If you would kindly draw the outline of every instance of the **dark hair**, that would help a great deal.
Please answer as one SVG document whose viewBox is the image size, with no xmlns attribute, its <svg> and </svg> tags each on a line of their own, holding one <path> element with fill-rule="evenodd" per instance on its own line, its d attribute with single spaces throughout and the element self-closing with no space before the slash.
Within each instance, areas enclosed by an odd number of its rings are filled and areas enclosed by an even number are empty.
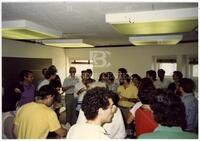
<svg viewBox="0 0 200 141">
<path fill-rule="evenodd" d="M 118 71 L 119 72 L 126 74 L 127 72 L 128 71 L 124 68 L 119 68 Z"/>
<path fill-rule="evenodd" d="M 101 87 L 96 87 L 94 88 L 93 88 L 87 91 L 87 92 L 84 97 L 82 102 L 82 106 L 81 107 L 87 120 L 93 120 L 97 117 L 98 113 L 98 111 L 100 108 L 105 109 L 107 109 L 109 105 L 108 97 L 109 98 L 111 98 L 110 92 L 111 93 L 113 92 L 108 90 L 108 89 Z"/>
<path fill-rule="evenodd" d="M 156 71 L 152 70 L 146 71 L 146 74 L 149 74 L 150 78 L 151 76 L 153 80 L 156 80 Z"/>
<path fill-rule="evenodd" d="M 138 96 L 140 100 L 143 104 L 150 104 L 152 100 L 152 98 L 155 92 L 153 91 L 155 91 L 155 87 L 153 83 L 150 78 L 144 77 L 146 78 L 141 79 L 141 82 L 139 87 Z"/>
<path fill-rule="evenodd" d="M 42 75 L 43 73 L 44 77 L 47 70 L 47 68 L 43 68 L 42 71 Z"/>
<path fill-rule="evenodd" d="M 179 79 L 179 80 L 183 78 L 183 76 L 182 72 L 178 71 L 174 71 L 173 74 L 176 74 Z"/>
<path fill-rule="evenodd" d="M 112 83 L 115 79 L 115 77 L 113 73 L 111 72 L 107 72 L 107 76 L 108 80 L 112 81 Z"/>
<path fill-rule="evenodd" d="M 32 71 L 28 70 L 24 70 L 20 72 L 19 77 L 20 77 L 20 81 L 24 81 L 24 77 L 28 77 L 29 73 L 34 73 Z"/>
<path fill-rule="evenodd" d="M 175 126 L 179 126 L 183 128 L 184 129 L 186 125 L 185 114 L 185 109 L 184 105 L 181 100 L 179 96 L 175 95 L 170 91 L 166 91 L 159 89 L 158 88 L 155 92 L 155 95 L 151 104 L 150 105 L 151 109 L 153 110 L 154 118 L 158 123 L 164 126 L 172 127 Z"/>
<path fill-rule="evenodd" d="M 57 74 L 56 73 L 56 71 L 52 69 L 53 70 L 50 70 L 48 69 L 45 74 L 45 78 L 48 79 L 53 75 Z"/>
<path fill-rule="evenodd" d="M 123 76 L 122 74 L 122 79 L 127 81 L 129 83 L 131 79 L 131 78 L 128 74 L 124 74 Z"/>
<path fill-rule="evenodd" d="M 86 70 L 82 70 L 81 73 L 84 74 L 82 73 L 87 73 L 87 71 Z"/>
<path fill-rule="evenodd" d="M 99 77 L 98 81 L 102 81 L 103 79 L 103 77 L 107 77 L 107 74 L 104 72 L 102 72 Z"/>
<path fill-rule="evenodd" d="M 92 74 L 92 70 L 91 69 L 87 69 L 86 71 L 87 73 Z"/>
<path fill-rule="evenodd" d="M 141 77 L 137 74 L 133 74 L 131 75 L 132 79 L 135 78 L 139 81 L 141 81 Z"/>
<path fill-rule="evenodd" d="M 192 93 L 194 91 L 195 85 L 192 79 L 186 78 L 184 78 L 179 81 L 179 86 L 182 87 L 184 92 L 188 93 Z"/>
<path fill-rule="evenodd" d="M 58 95 L 58 93 L 56 89 L 49 85 L 46 85 L 42 86 L 38 91 L 37 90 L 35 95 L 36 99 L 39 99 L 47 99 L 45 98 L 49 95 L 53 95 L 52 96 Z"/>
<path fill-rule="evenodd" d="M 53 71 L 55 71 L 57 74 L 57 69 L 55 65 L 50 65 L 52 66 L 49 66 L 48 70 Z"/>
<path fill-rule="evenodd" d="M 160 73 L 165 74 L 165 71 L 162 69 L 160 69 L 156 72 Z"/>
<path fill-rule="evenodd" d="M 114 92 L 111 90 L 109 90 L 109 95 L 107 96 L 113 100 L 113 104 L 117 106 L 118 106 L 119 99 L 120 99 L 118 94 Z"/>
</svg>

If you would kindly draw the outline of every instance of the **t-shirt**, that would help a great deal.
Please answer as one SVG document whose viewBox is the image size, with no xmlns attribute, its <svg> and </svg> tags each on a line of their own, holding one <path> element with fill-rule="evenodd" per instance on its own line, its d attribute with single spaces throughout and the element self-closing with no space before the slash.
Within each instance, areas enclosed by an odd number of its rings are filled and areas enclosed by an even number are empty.
<svg viewBox="0 0 200 141">
<path fill-rule="evenodd" d="M 20 98 L 19 105 L 21 106 L 27 103 L 34 101 L 35 88 L 34 85 L 30 84 L 22 84 L 24 89 L 24 91 L 20 94 L 21 96 L 21 100 Z"/>
<path fill-rule="evenodd" d="M 43 104 L 35 103 L 36 102 L 32 102 L 22 106 L 17 112 L 14 122 L 15 126 L 15 132 L 18 139 L 45 139 L 50 131 L 51 132 L 52 132 L 60 128 L 61 128 L 61 126 L 59 122 L 55 112 L 50 108 Z"/>
<path fill-rule="evenodd" d="M 112 122 L 108 123 L 105 123 L 103 126 L 103 127 L 107 132 L 109 137 L 113 139 L 123 139 L 127 136 L 126 135 L 125 127 L 123 119 L 122 114 L 119 108 L 117 108 L 116 113 L 115 111 L 114 115 L 112 119 Z M 81 109 L 76 123 L 78 124 L 82 124 L 86 122 L 87 122 L 87 120 L 82 110 Z"/>
<path fill-rule="evenodd" d="M 109 139 L 108 134 L 106 132 L 101 126 L 92 124 L 84 123 L 82 124 L 76 124 L 72 126 L 69 130 L 68 134 L 67 135 L 67 139 Z"/>
<path fill-rule="evenodd" d="M 154 130 L 158 125 L 156 121 L 154 120 L 153 113 L 151 111 L 143 109 L 144 108 L 138 108 L 140 109 L 136 110 L 135 118 L 136 134 L 137 137 L 142 134 L 147 133 L 155 131 Z"/>
<path fill-rule="evenodd" d="M 49 81 L 46 79 L 44 79 L 44 80 L 40 82 L 37 88 L 38 92 L 40 88 L 45 85 L 49 85 L 50 81 Z"/>
<path fill-rule="evenodd" d="M 162 126 L 158 126 L 154 131 L 153 133 L 149 133 L 143 134 L 140 136 L 139 135 L 139 139 L 198 139 L 198 135 L 193 133 L 188 132 L 184 132 L 181 128 L 182 127 L 172 127 Z"/>
</svg>

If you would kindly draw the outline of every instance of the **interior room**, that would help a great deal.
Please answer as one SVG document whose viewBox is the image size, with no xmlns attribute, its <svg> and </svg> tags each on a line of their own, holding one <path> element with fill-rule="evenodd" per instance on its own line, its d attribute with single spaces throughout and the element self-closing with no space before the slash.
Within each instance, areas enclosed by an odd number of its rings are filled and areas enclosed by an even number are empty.
<svg viewBox="0 0 200 141">
<path fill-rule="evenodd" d="M 184 77 L 189 78 L 193 80 L 196 86 L 194 94 L 197 99 L 198 97 L 198 2 L 131 2 L 106 2 L 102 1 L 88 2 L 58 1 L 57 2 L 2 2 L 2 91 L 3 95 L 7 95 L 9 87 L 12 83 L 18 82 L 18 75 L 22 69 L 28 69 L 32 71 L 34 75 L 33 85 L 38 86 L 38 81 L 42 79 L 42 69 L 51 65 L 55 65 L 62 84 L 64 83 L 65 78 L 70 75 L 69 71 L 70 67 L 76 67 L 76 76 L 81 80 L 81 71 L 90 68 L 93 72 L 92 78 L 98 81 L 99 75 L 103 72 L 112 72 L 117 79 L 118 75 L 118 68 L 125 68 L 129 75 L 137 74 L 142 78 L 146 77 L 146 71 L 164 69 L 165 71 L 165 78 L 173 83 L 173 71 L 181 71 Z M 64 93 L 62 98 L 65 106 Z"/>
</svg>

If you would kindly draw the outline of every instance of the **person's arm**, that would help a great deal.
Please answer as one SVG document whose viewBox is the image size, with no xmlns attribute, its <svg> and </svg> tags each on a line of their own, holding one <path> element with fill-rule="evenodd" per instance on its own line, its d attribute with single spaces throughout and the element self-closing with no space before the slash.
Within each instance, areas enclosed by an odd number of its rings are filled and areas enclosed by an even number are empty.
<svg viewBox="0 0 200 141">
<path fill-rule="evenodd" d="M 83 92 L 87 90 L 85 88 L 81 88 L 77 93 L 77 95 L 79 95 Z"/>
<path fill-rule="evenodd" d="M 61 128 L 58 129 L 54 131 L 58 136 L 62 137 L 66 137 L 68 131 L 65 129 L 61 127 Z"/>
<path fill-rule="evenodd" d="M 13 133 L 13 128 L 14 124 L 13 123 L 14 117 L 9 117 L 5 120 L 4 127 L 1 128 L 4 128 L 4 132 L 8 139 L 15 139 L 15 135 Z"/>
<path fill-rule="evenodd" d="M 134 120 L 134 117 L 131 112 L 128 112 L 128 117 L 127 115 L 126 123 L 129 124 Z"/>
<path fill-rule="evenodd" d="M 69 89 L 74 88 L 74 85 L 69 85 L 71 86 L 67 86 L 63 87 L 65 86 L 62 87 L 62 91 L 67 91 Z"/>
<path fill-rule="evenodd" d="M 14 138 L 17 138 L 16 129 L 15 124 L 13 124 L 12 131 Z"/>
</svg>

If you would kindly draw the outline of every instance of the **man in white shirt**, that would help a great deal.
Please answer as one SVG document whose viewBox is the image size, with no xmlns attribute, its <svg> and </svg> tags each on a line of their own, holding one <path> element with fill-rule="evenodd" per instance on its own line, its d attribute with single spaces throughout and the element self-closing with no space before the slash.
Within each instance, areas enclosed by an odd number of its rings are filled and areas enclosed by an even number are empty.
<svg viewBox="0 0 200 141">
<path fill-rule="evenodd" d="M 75 86 L 79 81 L 78 77 L 75 76 L 76 70 L 76 68 L 74 67 L 70 67 L 69 71 L 70 75 L 66 78 L 65 79 L 63 85 L 62 90 L 65 91 L 65 96 L 66 112 L 66 121 L 72 125 L 76 123 L 76 118 L 77 120 L 76 113 L 76 109 L 75 111 L 77 100 L 76 96 L 75 98 L 74 95 L 74 90 Z"/>
<path fill-rule="evenodd" d="M 157 81 L 155 86 L 158 90 L 158 88 L 163 89 L 167 89 L 170 82 L 166 79 L 165 78 L 165 71 L 162 69 L 160 69 L 157 71 L 159 79 Z"/>
<path fill-rule="evenodd" d="M 67 139 L 109 139 L 108 133 L 106 131 L 102 126 L 104 125 L 102 124 L 108 123 L 112 121 L 113 115 L 116 110 L 116 108 L 113 102 L 110 93 L 113 92 L 106 89 L 107 88 L 95 87 L 90 90 L 89 89 L 83 99 L 82 107 L 81 107 L 87 120 L 87 122 L 73 125 L 69 130 L 68 134 L 67 135 Z"/>
</svg>

